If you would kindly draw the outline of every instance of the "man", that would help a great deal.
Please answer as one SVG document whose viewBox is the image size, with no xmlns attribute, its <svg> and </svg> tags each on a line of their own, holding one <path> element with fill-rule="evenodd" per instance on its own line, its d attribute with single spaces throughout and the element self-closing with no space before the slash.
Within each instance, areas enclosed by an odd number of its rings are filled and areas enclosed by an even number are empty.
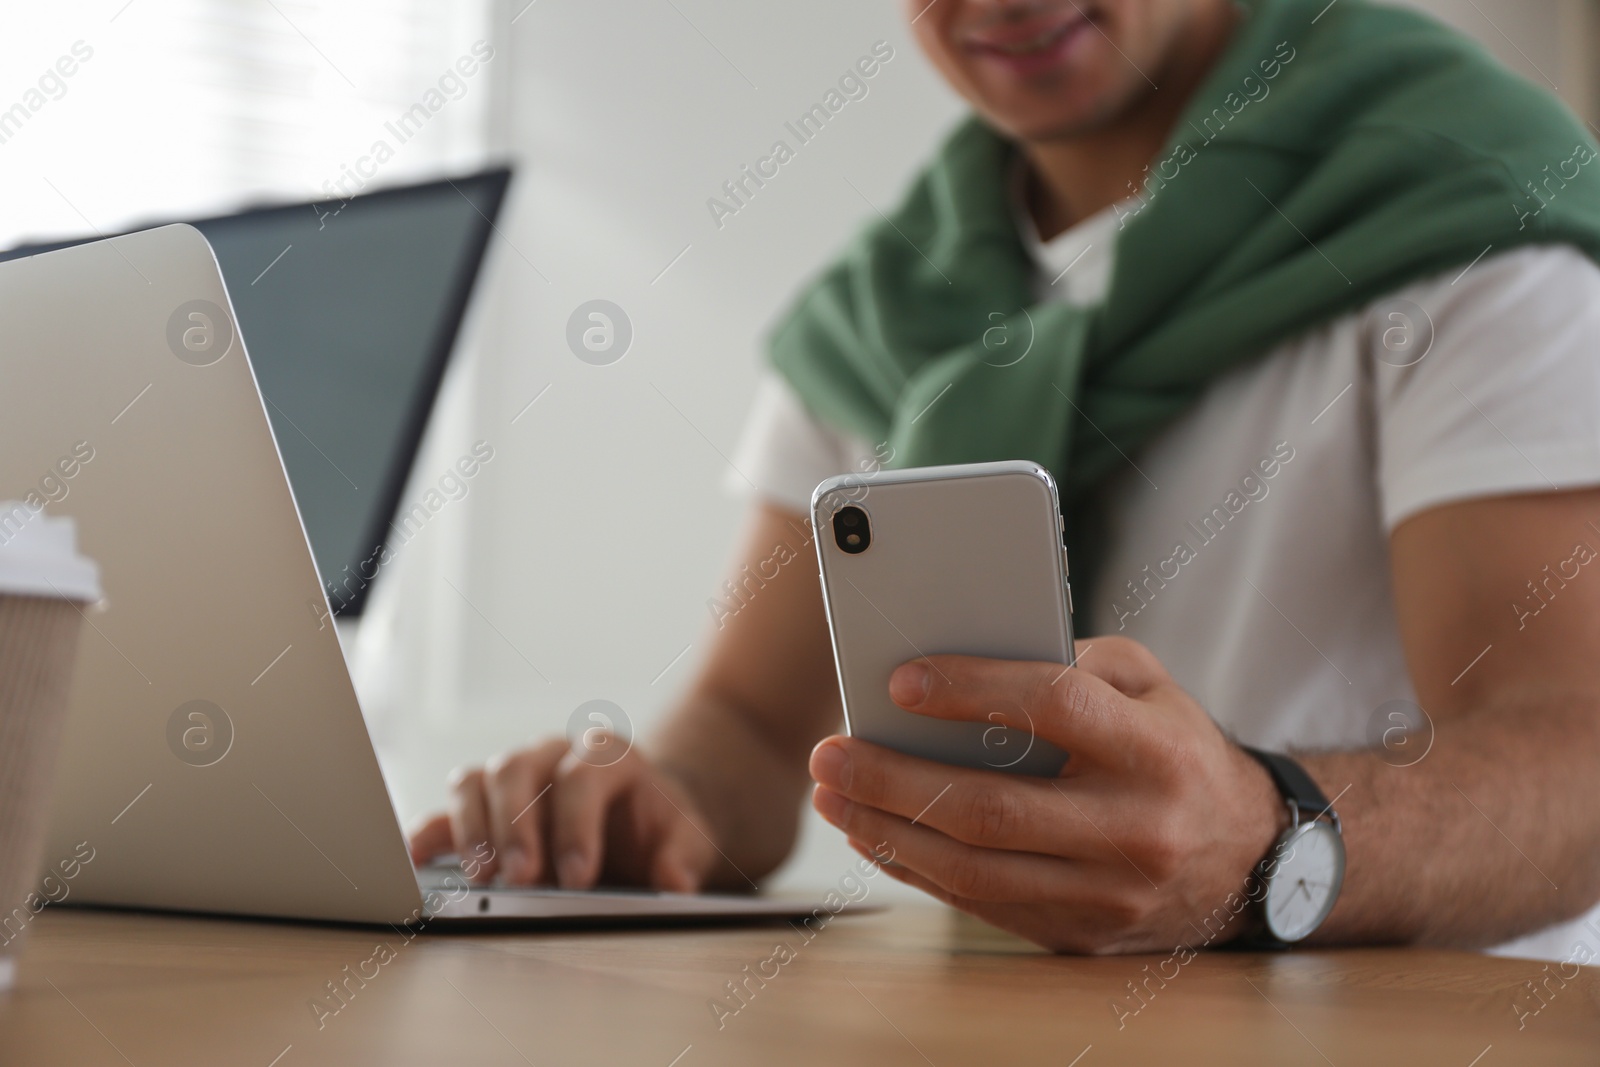
<svg viewBox="0 0 1600 1067">
<path fill-rule="evenodd" d="M 1025 709 L 1041 735 L 1073 755 L 1052 781 L 934 765 L 838 735 L 839 699 L 817 579 L 804 561 L 751 590 L 718 633 L 702 671 L 649 750 L 599 768 L 554 740 L 457 774 L 449 808 L 412 835 L 416 858 L 491 843 L 501 879 L 579 887 L 622 881 L 678 890 L 751 885 L 788 855 L 810 770 L 816 809 L 897 879 L 1053 950 L 1096 953 L 1165 950 L 1282 933 L 1260 914 L 1261 886 L 1294 852 L 1274 847 L 1291 822 L 1341 819 L 1344 877 L 1285 888 L 1332 904 L 1286 940 L 1494 945 L 1581 962 L 1600 951 L 1600 929 L 1578 921 L 1600 898 L 1600 811 L 1590 788 L 1600 757 L 1600 421 L 1600 181 L 1593 142 L 1558 106 L 1431 21 L 1357 0 L 943 0 L 906 2 L 919 45 L 980 117 L 954 134 L 890 223 L 877 225 L 806 294 L 773 338 L 773 362 L 735 464 L 760 493 L 736 563 L 753 570 L 800 527 L 814 483 L 892 452 L 897 465 L 1031 457 L 1054 469 L 1070 514 L 1081 634 L 1078 669 L 947 656 L 904 664 L 889 681 L 892 699 L 915 714 L 980 721 L 1001 700 Z M 1297 765 L 1326 799 L 1291 811 Z"/>
</svg>

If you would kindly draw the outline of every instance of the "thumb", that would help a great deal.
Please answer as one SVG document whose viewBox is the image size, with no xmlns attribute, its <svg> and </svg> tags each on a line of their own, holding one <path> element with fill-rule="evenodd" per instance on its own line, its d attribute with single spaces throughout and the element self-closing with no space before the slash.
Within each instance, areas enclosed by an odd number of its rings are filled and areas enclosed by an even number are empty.
<svg viewBox="0 0 1600 1067">
<path fill-rule="evenodd" d="M 651 863 L 650 882 L 653 888 L 671 892 L 692 893 L 701 891 L 711 868 L 716 849 L 690 815 L 679 809 L 666 811 L 661 835 Z"/>
<path fill-rule="evenodd" d="M 408 845 L 412 862 L 419 865 L 427 862 L 437 856 L 455 850 L 449 818 L 446 813 L 438 813 L 426 819 L 414 828 L 409 836 Z"/>
</svg>

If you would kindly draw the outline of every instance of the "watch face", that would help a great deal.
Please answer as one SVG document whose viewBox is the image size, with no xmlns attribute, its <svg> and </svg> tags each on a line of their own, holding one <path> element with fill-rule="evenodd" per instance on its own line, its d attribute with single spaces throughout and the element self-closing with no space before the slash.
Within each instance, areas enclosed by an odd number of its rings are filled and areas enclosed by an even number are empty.
<svg viewBox="0 0 1600 1067">
<path fill-rule="evenodd" d="M 1326 821 L 1316 820 L 1304 824 L 1287 834 L 1276 853 L 1277 865 L 1271 874 L 1265 902 L 1265 918 L 1272 934 L 1286 943 L 1299 941 L 1319 927 L 1334 906 L 1342 881 L 1344 866 L 1344 849 L 1339 833 Z"/>
</svg>

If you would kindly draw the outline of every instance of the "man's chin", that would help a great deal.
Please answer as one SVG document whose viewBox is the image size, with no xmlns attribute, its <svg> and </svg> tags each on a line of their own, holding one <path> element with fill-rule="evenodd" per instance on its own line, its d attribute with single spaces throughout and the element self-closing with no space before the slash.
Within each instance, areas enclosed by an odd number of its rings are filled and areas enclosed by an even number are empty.
<svg viewBox="0 0 1600 1067">
<path fill-rule="evenodd" d="M 985 116 L 991 125 L 1013 140 L 1041 144 L 1073 141 L 1098 132 L 1115 123 L 1122 110 L 1118 108 L 1106 106 L 1044 115 L 1011 116 L 990 112 Z"/>
<path fill-rule="evenodd" d="M 1124 120 L 1141 105 L 1149 94 L 1140 93 L 1135 85 L 1124 91 L 1109 91 L 1071 101 L 1055 100 L 1032 107 L 1021 106 L 985 107 L 983 111 L 988 122 L 1012 139 L 1032 143 L 1067 142 L 1097 133 Z"/>
</svg>

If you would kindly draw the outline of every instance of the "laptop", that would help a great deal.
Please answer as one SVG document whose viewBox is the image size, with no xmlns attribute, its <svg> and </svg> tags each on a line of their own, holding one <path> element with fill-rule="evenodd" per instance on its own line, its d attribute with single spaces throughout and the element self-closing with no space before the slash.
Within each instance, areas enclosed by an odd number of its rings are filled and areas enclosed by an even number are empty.
<svg viewBox="0 0 1600 1067">
<path fill-rule="evenodd" d="M 233 303 L 212 249 L 198 228 L 171 225 L 0 263 L 0 499 L 43 498 L 49 514 L 75 518 L 82 550 L 101 564 L 105 601 L 87 612 L 55 785 L 45 864 L 76 857 L 61 903 L 367 924 L 557 926 L 799 919 L 813 913 L 803 902 L 760 897 L 476 887 L 446 873 L 414 871 L 362 717 L 306 531 Z"/>
<path fill-rule="evenodd" d="M 249 339 L 251 359 L 333 613 L 342 619 L 358 617 L 365 607 L 375 566 L 415 533 L 416 517 L 396 513 L 511 178 L 510 168 L 498 167 L 475 173 L 372 191 L 343 199 L 263 206 L 200 219 L 165 219 L 134 227 L 143 231 L 165 222 L 190 222 L 210 242 L 232 299 L 239 328 Z M 91 238 L 31 243 L 0 253 L 1 262 L 83 243 Z"/>
</svg>

